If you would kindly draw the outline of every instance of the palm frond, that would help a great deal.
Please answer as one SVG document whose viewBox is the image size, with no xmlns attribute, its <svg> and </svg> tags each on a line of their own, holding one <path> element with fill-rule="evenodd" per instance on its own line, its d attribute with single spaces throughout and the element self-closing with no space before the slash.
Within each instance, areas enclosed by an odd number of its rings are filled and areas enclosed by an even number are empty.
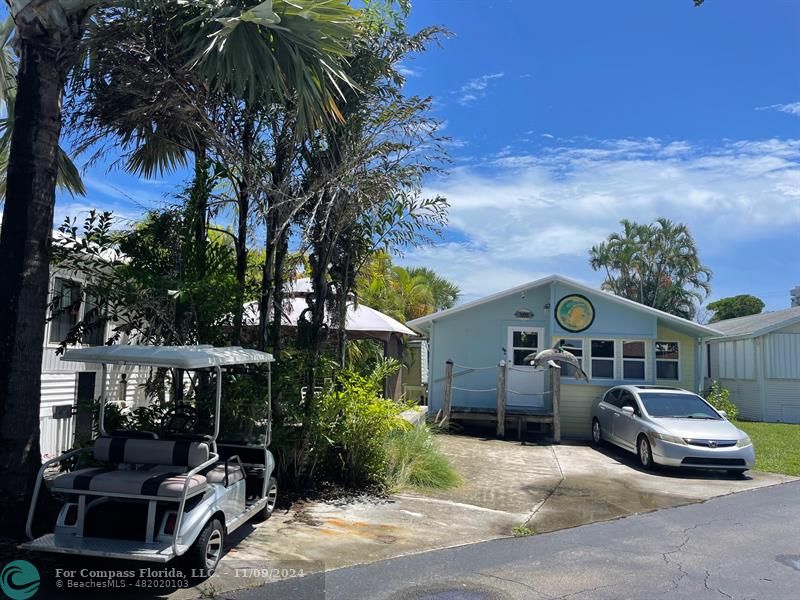
<svg viewBox="0 0 800 600">
<path fill-rule="evenodd" d="M 59 146 L 57 159 L 58 163 L 57 180 L 57 186 L 65 190 L 74 196 L 77 195 L 83 196 L 87 193 L 79 171 L 68 154 Z"/>
</svg>

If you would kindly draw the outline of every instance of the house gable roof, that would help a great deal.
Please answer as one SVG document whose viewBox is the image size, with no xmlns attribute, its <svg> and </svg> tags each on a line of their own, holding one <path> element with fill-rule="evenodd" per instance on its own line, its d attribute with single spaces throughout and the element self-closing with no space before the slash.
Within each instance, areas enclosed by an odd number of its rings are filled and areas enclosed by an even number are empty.
<svg viewBox="0 0 800 600">
<path fill-rule="evenodd" d="M 660 320 L 691 330 L 699 334 L 709 336 L 719 336 L 721 332 L 713 327 L 703 325 L 665 312 L 613 294 L 608 292 L 590 287 L 571 279 L 558 275 L 551 275 L 546 277 L 487 296 L 483 298 L 425 316 L 408 322 L 408 326 L 419 331 L 425 331 L 433 321 L 447 317 L 530 289 L 554 283 L 562 283 L 586 293 L 595 295 L 635 310 L 656 316 Z"/>
<path fill-rule="evenodd" d="M 725 337 L 757 337 L 800 322 L 800 307 L 794 307 L 788 309 L 764 313 L 720 321 L 713 324 L 714 328 L 718 329 Z"/>
</svg>

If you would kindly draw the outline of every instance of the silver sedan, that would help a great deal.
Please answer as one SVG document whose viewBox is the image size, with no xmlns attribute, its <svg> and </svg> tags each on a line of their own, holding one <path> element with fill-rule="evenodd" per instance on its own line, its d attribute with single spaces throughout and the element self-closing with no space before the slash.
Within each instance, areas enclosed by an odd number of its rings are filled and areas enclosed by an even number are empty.
<svg viewBox="0 0 800 600">
<path fill-rule="evenodd" d="M 636 453 L 642 467 L 649 468 L 659 465 L 716 469 L 724 469 L 738 474 L 754 467 L 755 453 L 750 438 L 726 419 L 725 413 L 717 410 L 697 394 L 682 389 L 649 385 L 625 385 L 611 388 L 592 406 L 592 439 L 597 444 L 604 440 Z"/>
</svg>

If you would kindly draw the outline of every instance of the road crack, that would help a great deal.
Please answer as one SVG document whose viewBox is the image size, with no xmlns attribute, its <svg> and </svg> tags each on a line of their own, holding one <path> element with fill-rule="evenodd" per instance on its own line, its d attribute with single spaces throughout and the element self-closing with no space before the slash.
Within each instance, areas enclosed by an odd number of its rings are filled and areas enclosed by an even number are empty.
<svg viewBox="0 0 800 600">
<path fill-rule="evenodd" d="M 519 585 L 527 589 L 548 600 L 555 600 L 555 597 L 549 595 L 537 589 L 530 585 L 520 581 L 513 579 L 501 577 L 500 576 L 488 573 L 476 572 L 472 572 L 475 574 L 482 577 L 491 578 Z"/>
<path fill-rule="evenodd" d="M 718 588 L 714 588 L 709 585 L 709 581 L 711 577 L 710 571 L 704 570 L 705 574 L 704 581 L 704 585 L 705 589 L 719 593 L 721 595 L 733 600 L 734 598 L 733 596 L 725 592 Z"/>
</svg>

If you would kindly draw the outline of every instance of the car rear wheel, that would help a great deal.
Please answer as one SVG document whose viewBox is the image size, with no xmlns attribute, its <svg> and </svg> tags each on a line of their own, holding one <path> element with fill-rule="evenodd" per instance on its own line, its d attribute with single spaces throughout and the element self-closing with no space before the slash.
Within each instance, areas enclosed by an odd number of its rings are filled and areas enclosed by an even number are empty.
<svg viewBox="0 0 800 600">
<path fill-rule="evenodd" d="M 654 464 L 652 455 L 652 451 L 650 443 L 645 435 L 640 435 L 637 442 L 637 453 L 640 465 L 645 469 L 652 469 Z"/>
<path fill-rule="evenodd" d="M 218 519 L 211 519 L 206 525 L 188 552 L 186 557 L 192 572 L 203 578 L 211 576 L 214 572 L 222 556 L 225 536 L 224 527 Z"/>
<path fill-rule="evenodd" d="M 277 481 L 274 477 L 270 477 L 267 485 L 266 500 L 267 500 L 265 506 L 257 514 L 257 521 L 263 521 L 268 520 L 273 514 L 277 501 L 278 488 Z"/>
<path fill-rule="evenodd" d="M 595 445 L 600 445 L 602 441 L 602 433 L 600 424 L 598 419 L 594 418 L 592 424 L 592 440 Z"/>
</svg>

